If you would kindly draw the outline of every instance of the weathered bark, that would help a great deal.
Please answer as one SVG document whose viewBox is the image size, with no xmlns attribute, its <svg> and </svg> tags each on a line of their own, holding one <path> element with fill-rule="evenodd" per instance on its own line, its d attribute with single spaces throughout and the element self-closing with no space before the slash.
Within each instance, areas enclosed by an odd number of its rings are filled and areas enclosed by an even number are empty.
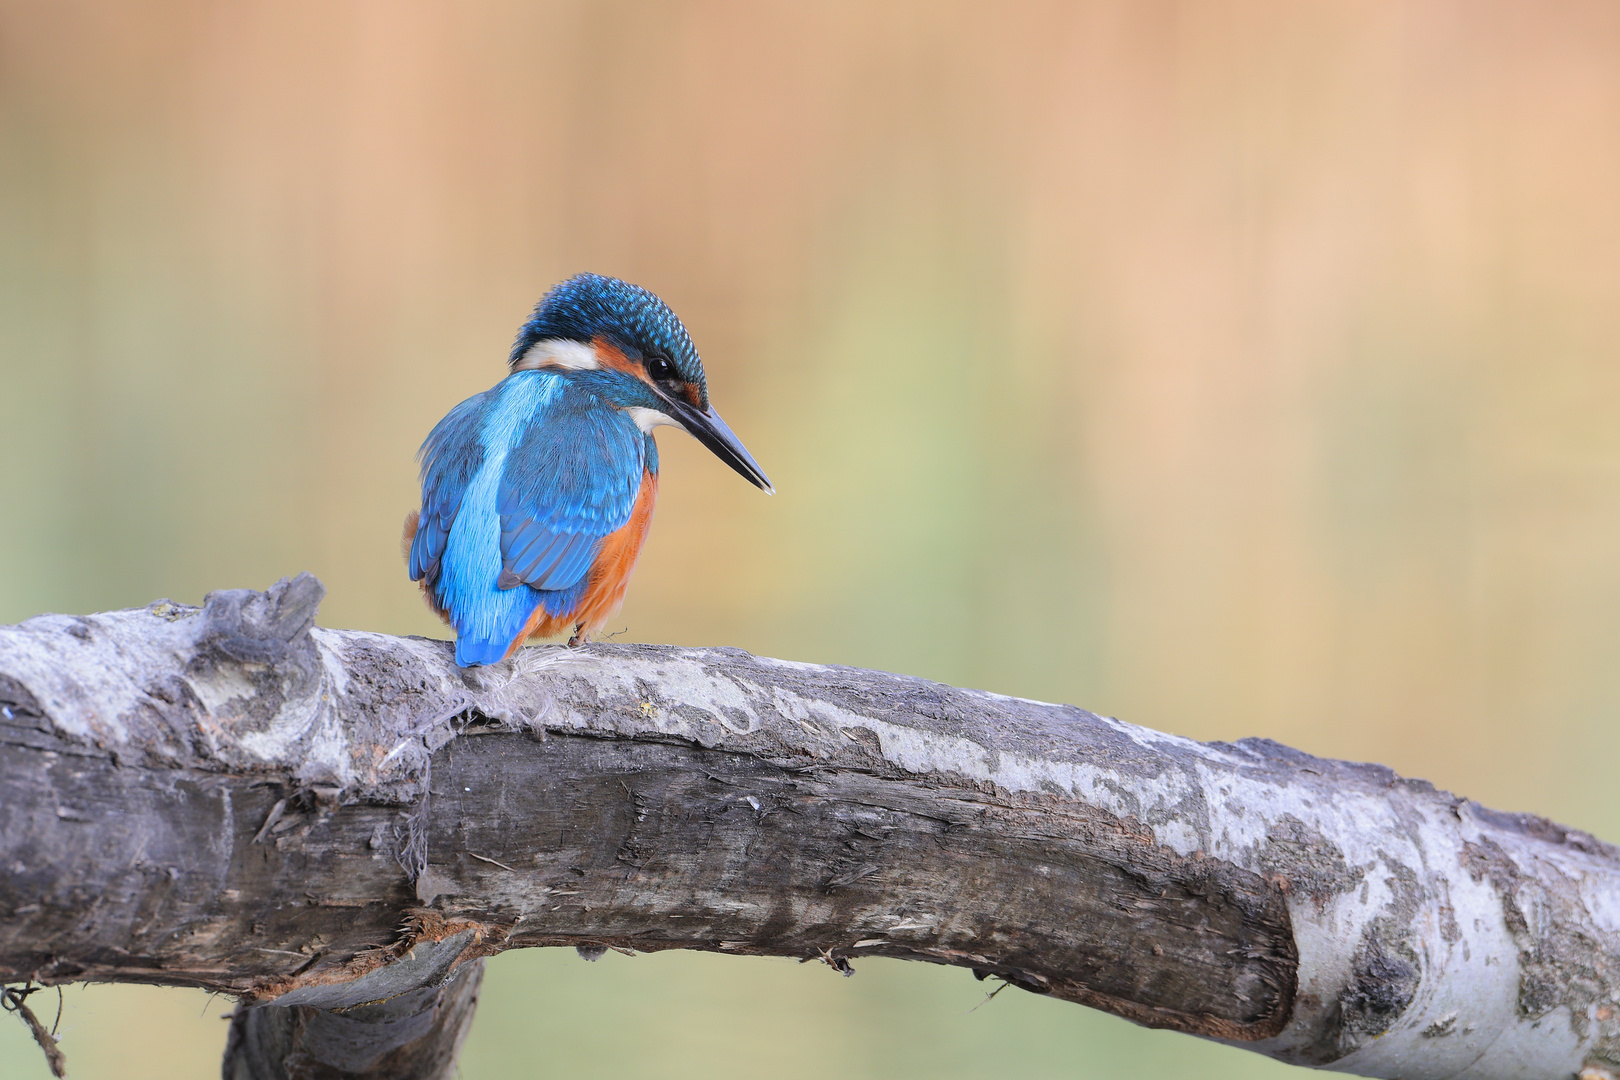
<svg viewBox="0 0 1620 1080">
<path fill-rule="evenodd" d="M 1284 1060 L 1380 1077 L 1561 1077 L 1620 1064 L 1620 851 L 1536 817 L 1500 814 L 1377 767 L 1322 760 L 1264 741 L 1204 745 L 1063 707 L 957 689 L 901 676 L 756 658 L 736 650 L 629 646 L 530 649 L 496 668 L 458 670 L 444 642 L 312 628 L 321 586 L 307 575 L 263 593 L 213 593 L 202 610 L 168 603 L 84 618 L 46 616 L 0 631 L 0 979 L 137 981 L 209 987 L 256 1002 L 235 1021 L 227 1077 L 442 1075 L 470 1018 L 477 980 L 468 963 L 510 947 L 554 945 L 816 956 L 840 968 L 867 954 L 952 964 L 1146 1023 L 1237 1043 Z"/>
<path fill-rule="evenodd" d="M 401 976 L 398 986 L 358 996 L 342 992 L 354 982 L 325 987 L 305 995 L 302 1003 L 267 1005 L 238 1004 L 226 1044 L 222 1080 L 444 1080 L 455 1075 L 455 1058 L 474 1017 L 484 960 L 474 959 L 461 963 L 445 981 L 429 980 L 425 985 L 416 972 Z M 441 959 L 446 971 L 457 956 L 445 949 Z"/>
</svg>

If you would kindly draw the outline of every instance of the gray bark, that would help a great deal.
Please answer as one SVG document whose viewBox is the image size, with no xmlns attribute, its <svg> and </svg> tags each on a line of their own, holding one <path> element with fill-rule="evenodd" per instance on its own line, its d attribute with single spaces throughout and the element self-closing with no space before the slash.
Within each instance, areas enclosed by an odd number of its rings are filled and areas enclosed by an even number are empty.
<svg viewBox="0 0 1620 1080">
<path fill-rule="evenodd" d="M 481 957 L 514 947 L 677 948 L 818 958 L 843 970 L 864 955 L 946 963 L 1144 1023 L 1222 1040 L 1298 1064 L 1382 1077 L 1597 1077 L 1620 1062 L 1620 851 L 1534 816 L 1501 814 L 1378 767 L 1318 759 L 1264 740 L 1204 745 L 1085 712 L 868 671 L 766 660 L 734 650 L 625 645 L 527 649 L 505 665 L 460 671 L 446 643 L 313 627 L 321 585 L 306 574 L 266 592 L 215 592 L 200 609 L 169 603 L 87 617 L 44 616 L 0 631 L 0 982 L 131 981 L 203 987 L 240 996 L 224 1073 L 228 1078 L 448 1075 L 475 1005 Z"/>
<path fill-rule="evenodd" d="M 434 1080 L 454 1076 L 457 1053 L 473 1019 L 483 972 L 482 958 L 462 962 L 443 982 L 408 979 L 386 996 L 374 1000 L 342 990 L 353 982 L 306 992 L 306 1000 L 292 1004 L 256 1005 L 240 1002 L 232 1018 L 222 1070 L 222 1080 L 334 1080 L 353 1077 L 368 1080 Z M 435 950 L 446 967 L 456 959 L 457 951 Z"/>
</svg>

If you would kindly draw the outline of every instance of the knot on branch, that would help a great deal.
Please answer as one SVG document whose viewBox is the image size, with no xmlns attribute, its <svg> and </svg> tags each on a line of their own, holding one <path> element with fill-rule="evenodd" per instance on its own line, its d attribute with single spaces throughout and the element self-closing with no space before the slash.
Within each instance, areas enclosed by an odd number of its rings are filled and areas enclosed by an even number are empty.
<svg viewBox="0 0 1620 1080">
<path fill-rule="evenodd" d="M 309 635 L 320 603 L 326 592 L 324 585 L 311 573 L 303 572 L 292 578 L 283 578 L 263 592 L 247 589 L 217 590 L 206 595 L 197 640 L 198 653 L 211 652 L 223 658 L 240 662 L 276 665 L 288 663 L 307 670 L 312 664 L 315 651 Z"/>
<path fill-rule="evenodd" d="M 189 624 L 190 652 L 179 678 L 161 684 L 155 696 L 179 702 L 195 699 L 203 715 L 183 710 L 190 747 L 199 758 L 231 759 L 243 752 L 250 758 L 293 764 L 293 775 L 304 785 L 344 788 L 353 780 L 347 734 L 340 715 L 338 687 L 329 676 L 312 629 L 326 587 L 308 572 L 280 580 L 263 592 L 247 589 L 219 590 L 206 595 L 203 608 L 163 615 Z M 304 753 L 287 754 L 295 746 Z"/>
</svg>

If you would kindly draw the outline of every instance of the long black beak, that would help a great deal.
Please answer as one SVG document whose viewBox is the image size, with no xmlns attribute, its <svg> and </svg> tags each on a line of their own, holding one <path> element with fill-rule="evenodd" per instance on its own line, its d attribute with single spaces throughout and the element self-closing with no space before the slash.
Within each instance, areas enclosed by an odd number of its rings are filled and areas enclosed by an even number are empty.
<svg viewBox="0 0 1620 1080">
<path fill-rule="evenodd" d="M 774 494 L 774 489 L 769 480 L 747 450 L 714 409 L 700 410 L 680 397 L 659 393 L 668 406 L 668 414 L 680 424 L 685 430 L 746 479 L 768 494 Z"/>
</svg>

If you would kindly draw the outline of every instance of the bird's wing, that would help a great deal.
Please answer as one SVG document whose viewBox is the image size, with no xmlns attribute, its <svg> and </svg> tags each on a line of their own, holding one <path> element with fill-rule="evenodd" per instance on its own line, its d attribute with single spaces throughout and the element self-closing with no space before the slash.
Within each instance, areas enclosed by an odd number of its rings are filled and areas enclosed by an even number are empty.
<svg viewBox="0 0 1620 1080">
<path fill-rule="evenodd" d="M 478 436 L 482 410 L 490 391 L 472 396 L 454 408 L 434 427 L 421 448 L 422 507 L 416 533 L 411 542 L 409 570 L 411 580 L 434 579 L 445 551 L 450 531 L 468 485 L 484 461 L 485 448 Z"/>
<path fill-rule="evenodd" d="M 501 528 L 502 573 L 497 583 L 503 590 L 523 583 L 542 590 L 568 589 L 587 574 L 604 537 L 629 523 L 646 470 L 646 437 L 627 414 L 592 397 L 566 395 L 554 408 L 546 410 L 507 455 L 497 497 Z"/>
</svg>

